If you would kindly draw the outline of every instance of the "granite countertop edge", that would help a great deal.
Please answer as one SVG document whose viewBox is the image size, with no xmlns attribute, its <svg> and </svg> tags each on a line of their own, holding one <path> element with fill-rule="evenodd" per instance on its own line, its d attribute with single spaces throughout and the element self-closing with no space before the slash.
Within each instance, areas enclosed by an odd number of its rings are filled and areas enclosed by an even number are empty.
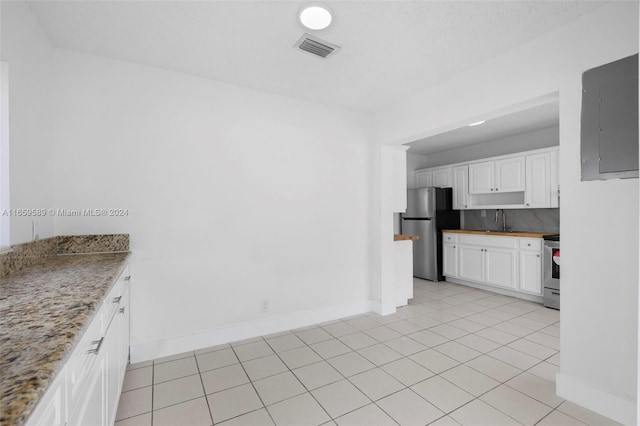
<svg viewBox="0 0 640 426">
<path fill-rule="evenodd" d="M 132 252 L 117 252 L 59 255 L 28 267 L 12 275 L 0 279 L 0 288 L 3 293 L 0 297 L 0 367 L 4 375 L 0 388 L 0 426 L 25 424 L 40 400 L 68 360 L 87 328 L 98 312 L 102 301 L 113 287 L 129 261 Z M 81 289 L 91 294 L 65 295 L 69 301 L 61 306 L 53 319 L 45 319 L 44 323 L 56 329 L 50 330 L 43 324 L 43 317 L 52 312 L 37 312 L 52 291 L 64 288 L 68 291 L 78 284 L 82 284 Z M 12 324 L 11 307 L 12 303 L 20 305 L 28 304 L 35 312 L 28 312 L 17 321 L 24 323 L 34 322 L 39 323 L 26 328 L 37 332 L 22 334 L 17 338 L 12 334 L 23 330 L 16 330 L 19 325 L 23 329 L 26 324 Z M 20 288 L 21 294 L 11 294 L 11 290 L 25 283 L 33 288 L 43 284 L 43 294 L 34 294 Z M 91 287 L 88 291 L 83 283 L 77 281 L 86 279 L 91 280 Z M 72 319 L 64 315 L 68 308 L 76 311 Z M 65 326 L 64 330 L 57 329 L 61 325 Z M 27 296 L 32 300 L 26 301 Z"/>
<path fill-rule="evenodd" d="M 410 241 L 408 240 L 414 241 L 419 239 L 420 237 L 416 235 L 402 234 L 394 234 L 394 241 Z"/>
</svg>

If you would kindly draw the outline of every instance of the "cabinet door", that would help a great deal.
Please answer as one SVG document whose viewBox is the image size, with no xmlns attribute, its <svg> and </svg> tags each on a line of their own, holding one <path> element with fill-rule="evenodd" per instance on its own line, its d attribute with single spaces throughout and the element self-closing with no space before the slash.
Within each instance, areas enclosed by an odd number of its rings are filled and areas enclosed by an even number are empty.
<svg viewBox="0 0 640 426">
<path fill-rule="evenodd" d="M 543 153 L 526 157 L 526 207 L 539 208 L 551 207 L 550 163 L 551 159 L 550 153 Z"/>
<path fill-rule="evenodd" d="M 432 175 L 432 182 L 434 187 L 440 187 L 442 188 L 451 187 L 451 172 L 452 172 L 451 168 L 447 167 L 448 168 L 444 168 L 433 170 Z"/>
<path fill-rule="evenodd" d="M 517 251 L 513 249 L 495 248 L 485 248 L 486 269 L 485 278 L 486 283 L 508 288 L 517 289 L 516 273 L 517 261 L 516 255 Z"/>
<path fill-rule="evenodd" d="M 121 380 L 121 384 L 126 372 L 126 368 L 129 362 L 130 332 L 130 288 L 127 283 L 123 296 L 120 310 L 118 314 L 121 316 L 120 321 L 121 325 L 120 336 L 121 337 L 120 342 Z"/>
<path fill-rule="evenodd" d="M 65 383 L 64 370 L 54 381 L 40 401 L 32 415 L 29 418 L 27 425 L 32 426 L 40 425 L 45 426 L 61 426 L 66 423 L 66 419 L 64 393 Z"/>
<path fill-rule="evenodd" d="M 479 247 L 474 246 L 458 245 L 459 248 L 458 253 L 459 258 L 458 271 L 458 278 L 480 282 L 484 282 L 484 249 Z"/>
<path fill-rule="evenodd" d="M 101 306 L 81 338 L 65 366 L 67 373 L 67 403 L 69 407 L 73 407 L 79 399 L 83 398 L 83 393 L 91 370 L 96 359 L 96 355 L 92 353 L 96 346 L 96 342 L 100 340 L 103 336 L 104 326 L 104 310 Z"/>
<path fill-rule="evenodd" d="M 496 161 L 495 164 L 495 191 L 502 192 L 521 192 L 525 190 L 525 157 L 518 157 Z"/>
<path fill-rule="evenodd" d="M 121 353 L 122 355 L 120 335 L 122 327 L 121 322 L 121 316 L 117 311 L 113 317 L 105 338 L 105 354 L 107 370 L 107 377 L 105 403 L 106 420 L 109 425 L 113 424 L 115 420 L 118 399 L 121 386 Z"/>
<path fill-rule="evenodd" d="M 107 425 L 105 400 L 106 386 L 107 359 L 104 355 L 104 352 L 100 352 L 89 374 L 87 387 L 84 389 L 80 399 L 76 405 L 71 411 L 67 425 L 71 426 L 98 426 Z"/>
<path fill-rule="evenodd" d="M 495 188 L 494 181 L 494 171 L 495 165 L 493 161 L 488 162 L 469 164 L 469 193 L 474 194 L 493 193 Z"/>
<path fill-rule="evenodd" d="M 519 284 L 520 290 L 537 295 L 542 295 L 542 274 L 541 253 L 537 251 L 531 251 L 521 250 L 520 252 L 519 267 Z"/>
<path fill-rule="evenodd" d="M 452 192 L 453 199 L 452 208 L 456 210 L 468 209 L 468 181 L 469 183 L 468 175 L 469 165 L 464 165 L 452 168 L 453 187 Z"/>
<path fill-rule="evenodd" d="M 433 175 L 431 171 L 423 171 L 419 172 L 416 172 L 415 175 L 416 184 L 416 188 L 431 187 L 433 186 L 432 177 Z"/>
<path fill-rule="evenodd" d="M 443 244 L 443 275 L 450 277 L 458 277 L 458 265 L 457 246 L 450 244 Z"/>
</svg>

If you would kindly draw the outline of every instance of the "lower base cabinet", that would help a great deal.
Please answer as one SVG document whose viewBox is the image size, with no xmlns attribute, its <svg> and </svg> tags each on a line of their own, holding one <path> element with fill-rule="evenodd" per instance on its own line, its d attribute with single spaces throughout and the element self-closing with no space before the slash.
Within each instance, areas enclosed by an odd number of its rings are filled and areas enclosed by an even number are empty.
<svg viewBox="0 0 640 426">
<path fill-rule="evenodd" d="M 129 275 L 127 266 L 116 282 L 86 330 L 92 335 L 88 339 L 83 336 L 69 359 L 44 395 L 27 421 L 27 425 L 56 426 L 60 425 L 77 426 L 108 426 L 114 424 L 118 402 L 129 357 Z M 100 336 L 96 341 L 95 333 Z"/>
<path fill-rule="evenodd" d="M 542 240 L 538 238 L 528 238 L 501 236 L 489 236 L 465 234 L 443 233 L 443 240 L 448 243 L 443 244 L 443 263 L 444 275 L 448 277 L 505 289 L 537 296 L 542 296 L 542 267 L 541 260 Z"/>
<path fill-rule="evenodd" d="M 520 268 L 520 276 L 519 278 L 520 290 L 526 292 L 537 295 L 542 294 L 542 261 L 541 252 L 530 250 L 521 250 L 519 262 Z"/>
<path fill-rule="evenodd" d="M 486 267 L 485 280 L 487 284 L 494 285 L 511 289 L 517 289 L 517 250 L 505 248 L 485 248 L 485 263 Z"/>
<path fill-rule="evenodd" d="M 97 426 L 106 424 L 105 402 L 107 378 L 107 358 L 105 354 L 101 354 L 96 360 L 88 378 L 84 393 L 76 406 L 72 410 L 67 425 L 78 425 Z"/>
<path fill-rule="evenodd" d="M 457 264 L 458 266 L 458 255 L 457 244 L 445 243 L 443 246 L 443 275 L 451 277 L 457 277 L 458 275 Z"/>
</svg>

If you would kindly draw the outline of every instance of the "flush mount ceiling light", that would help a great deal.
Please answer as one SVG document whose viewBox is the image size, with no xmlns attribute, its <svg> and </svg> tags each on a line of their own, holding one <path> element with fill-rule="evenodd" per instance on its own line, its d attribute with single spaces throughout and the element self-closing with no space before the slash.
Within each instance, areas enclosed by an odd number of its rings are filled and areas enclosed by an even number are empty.
<svg viewBox="0 0 640 426">
<path fill-rule="evenodd" d="M 315 5 L 303 8 L 299 14 L 299 18 L 301 23 L 307 28 L 313 30 L 321 30 L 327 28 L 331 24 L 332 18 L 330 11 L 326 8 L 322 6 Z"/>
<path fill-rule="evenodd" d="M 478 121 L 473 123 L 468 124 L 468 126 L 477 126 L 482 124 L 485 123 L 486 120 L 480 120 L 482 121 Z"/>
</svg>

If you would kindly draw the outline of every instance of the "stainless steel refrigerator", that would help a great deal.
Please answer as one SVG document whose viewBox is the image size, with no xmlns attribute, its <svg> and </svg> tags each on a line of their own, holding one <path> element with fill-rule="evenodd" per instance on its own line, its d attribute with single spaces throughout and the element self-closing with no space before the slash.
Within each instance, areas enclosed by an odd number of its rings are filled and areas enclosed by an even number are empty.
<svg viewBox="0 0 640 426">
<path fill-rule="evenodd" d="M 405 234 L 418 235 L 419 239 L 413 242 L 413 273 L 415 277 L 436 281 L 444 280 L 442 273 L 442 229 L 460 229 L 460 212 L 452 210 L 452 188 L 429 188 L 408 189 L 407 206 L 406 213 L 402 214 L 401 232 Z"/>
</svg>

